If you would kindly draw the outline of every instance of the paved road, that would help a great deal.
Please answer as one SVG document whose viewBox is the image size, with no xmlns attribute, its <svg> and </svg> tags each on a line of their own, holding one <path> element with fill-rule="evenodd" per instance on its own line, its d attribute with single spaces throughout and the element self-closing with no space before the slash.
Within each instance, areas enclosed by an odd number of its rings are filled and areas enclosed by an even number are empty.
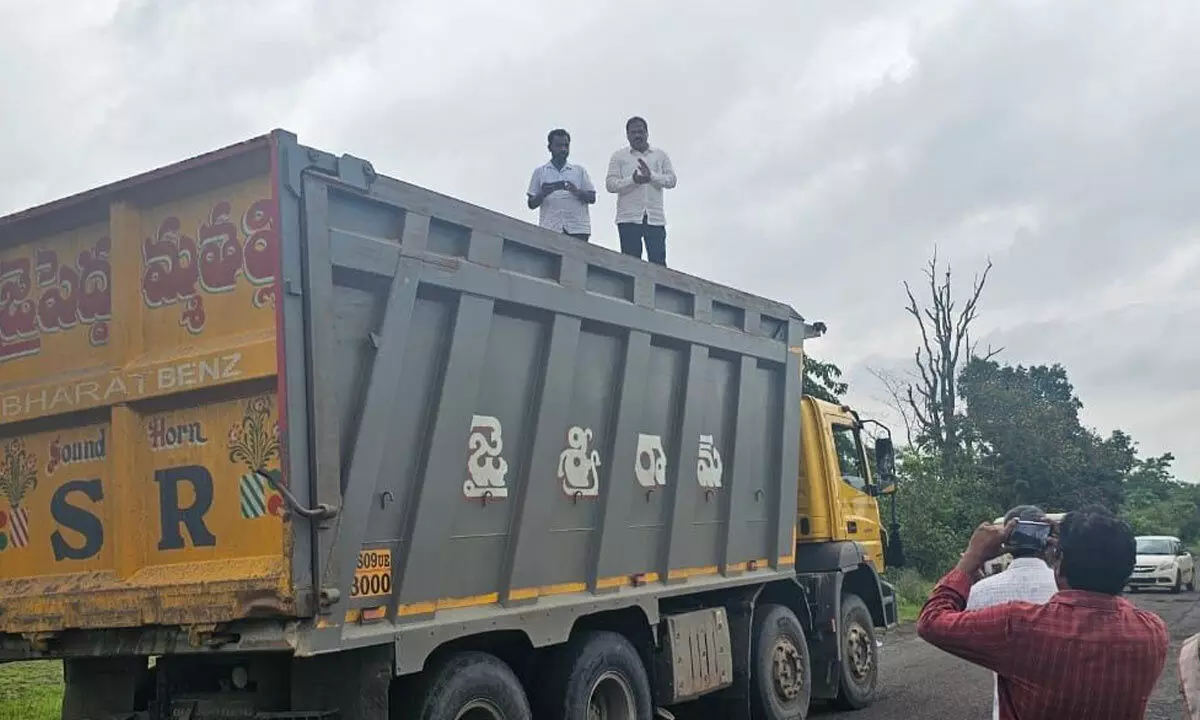
<svg viewBox="0 0 1200 720">
<path fill-rule="evenodd" d="M 939 651 L 917 638 L 914 625 L 905 625 L 883 639 L 879 698 L 876 703 L 863 711 L 844 713 L 815 709 L 810 717 L 826 720 L 905 720 L 918 717 L 940 720 L 990 720 L 991 680 L 988 672 Z M 1182 715 L 1182 701 L 1178 691 L 1177 660 L 1180 646 L 1185 639 L 1200 631 L 1200 593 L 1173 595 L 1154 592 L 1129 596 L 1139 606 L 1159 614 L 1168 625 L 1172 643 L 1167 662 L 1147 712 L 1146 720 L 1178 720 Z"/>
</svg>

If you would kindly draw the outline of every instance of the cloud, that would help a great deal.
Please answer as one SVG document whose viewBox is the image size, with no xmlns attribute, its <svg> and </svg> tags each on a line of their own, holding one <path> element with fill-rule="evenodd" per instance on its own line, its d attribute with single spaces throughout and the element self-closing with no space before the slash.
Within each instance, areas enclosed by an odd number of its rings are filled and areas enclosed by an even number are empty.
<svg viewBox="0 0 1200 720">
<path fill-rule="evenodd" d="M 917 341 L 900 282 L 915 281 L 936 244 L 963 289 L 989 256 L 996 262 L 978 324 L 979 340 L 1005 346 L 1009 362 L 1065 362 L 1084 400 L 1088 423 L 1127 429 L 1148 449 L 1174 449 L 1183 471 L 1200 480 L 1200 452 L 1194 451 L 1181 400 L 1200 390 L 1188 368 L 1200 361 L 1200 340 L 1186 330 L 1198 296 L 1199 192 L 1200 57 L 1190 49 L 1200 6 L 1188 0 L 1110 4 L 1102 14 L 1084 0 L 969 3 L 964 0 L 811 4 L 774 2 L 651 4 L 623 0 L 575 6 L 546 2 L 521 3 L 264 0 L 251 8 L 231 0 L 55 2 L 53 12 L 31 2 L 5 4 L 0 25 L 19 29 L 0 50 L 8 111 L 0 115 L 7 168 L 20 168 L 0 188 L 0 213 L 19 209 L 280 127 L 295 131 L 306 144 L 369 158 L 379 171 L 527 220 L 522 194 L 552 126 L 571 129 L 574 159 L 600 177 L 631 113 L 649 118 L 652 140 L 672 154 L 680 184 L 667 198 L 669 263 L 682 270 L 784 301 L 832 328 L 811 350 L 846 367 L 857 399 L 874 408 L 880 392 L 865 366 L 903 367 Z M 594 241 L 615 249 L 611 197 L 604 193 L 593 210 Z"/>
</svg>

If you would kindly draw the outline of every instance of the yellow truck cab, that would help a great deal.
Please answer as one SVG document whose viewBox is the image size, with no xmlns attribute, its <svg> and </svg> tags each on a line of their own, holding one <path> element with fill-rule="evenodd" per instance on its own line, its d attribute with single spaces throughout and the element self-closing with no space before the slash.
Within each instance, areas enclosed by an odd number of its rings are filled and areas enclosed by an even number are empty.
<svg viewBox="0 0 1200 720">
<path fill-rule="evenodd" d="M 865 558 L 878 573 L 885 569 L 884 552 L 885 535 L 876 498 L 895 491 L 892 481 L 881 484 L 872 474 L 861 437 L 863 424 L 855 412 L 848 408 L 807 396 L 802 400 L 803 434 L 798 501 L 798 542 L 816 544 L 850 542 L 861 546 Z"/>
</svg>

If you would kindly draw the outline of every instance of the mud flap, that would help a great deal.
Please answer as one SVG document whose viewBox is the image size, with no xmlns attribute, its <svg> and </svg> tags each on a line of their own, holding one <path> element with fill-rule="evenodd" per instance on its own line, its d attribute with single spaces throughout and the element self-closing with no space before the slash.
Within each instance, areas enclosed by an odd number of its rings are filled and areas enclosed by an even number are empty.
<svg viewBox="0 0 1200 720">
<path fill-rule="evenodd" d="M 886 629 L 892 629 L 898 625 L 898 600 L 895 588 L 888 582 L 880 579 L 879 583 L 882 597 L 882 606 Z"/>
</svg>

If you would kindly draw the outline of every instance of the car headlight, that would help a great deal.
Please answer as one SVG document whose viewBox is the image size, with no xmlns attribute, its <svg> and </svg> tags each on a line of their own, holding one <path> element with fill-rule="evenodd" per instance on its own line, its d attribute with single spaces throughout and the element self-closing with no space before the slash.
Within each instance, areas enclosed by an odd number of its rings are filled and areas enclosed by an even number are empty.
<svg viewBox="0 0 1200 720">
<path fill-rule="evenodd" d="M 1158 565 L 1157 569 L 1161 571 L 1173 569 L 1174 565 L 1174 561 L 1163 561 Z"/>
</svg>

